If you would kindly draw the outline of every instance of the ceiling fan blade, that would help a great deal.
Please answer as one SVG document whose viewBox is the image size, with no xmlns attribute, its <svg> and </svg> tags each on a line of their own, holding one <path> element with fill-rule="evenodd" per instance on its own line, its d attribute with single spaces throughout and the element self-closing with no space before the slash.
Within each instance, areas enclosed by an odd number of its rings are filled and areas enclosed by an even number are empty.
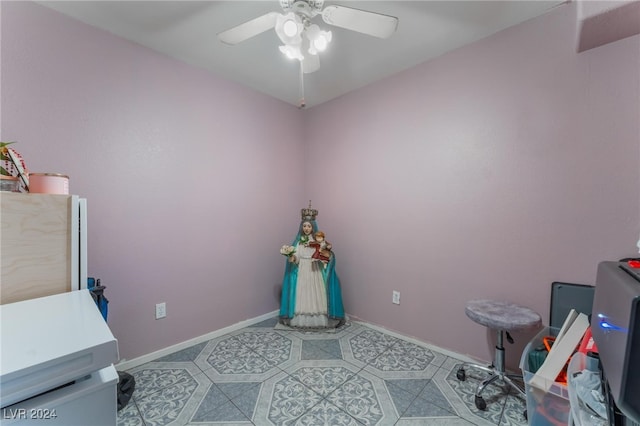
<svg viewBox="0 0 640 426">
<path fill-rule="evenodd" d="M 306 74 L 314 72 L 318 70 L 320 66 L 319 56 L 306 53 L 304 57 L 302 64 L 303 72 Z"/>
<path fill-rule="evenodd" d="M 342 6 L 332 5 L 326 7 L 322 12 L 322 18 L 328 24 L 354 31 L 381 38 L 388 38 L 396 31 L 398 23 L 398 18 L 391 16 Z"/>
<path fill-rule="evenodd" d="M 279 14 L 276 12 L 271 12 L 251 20 L 219 33 L 217 35 L 220 40 L 226 44 L 234 45 L 264 32 L 275 27 L 276 22 L 276 18 Z"/>
</svg>

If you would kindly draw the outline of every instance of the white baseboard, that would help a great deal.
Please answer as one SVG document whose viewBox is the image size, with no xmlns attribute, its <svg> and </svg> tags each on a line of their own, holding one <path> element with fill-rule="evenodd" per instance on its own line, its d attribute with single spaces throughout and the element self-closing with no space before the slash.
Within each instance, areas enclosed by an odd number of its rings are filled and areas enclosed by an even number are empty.
<svg viewBox="0 0 640 426">
<path fill-rule="evenodd" d="M 123 359 L 115 366 L 117 370 L 122 371 L 128 370 L 156 359 L 179 351 L 195 345 L 229 333 L 258 323 L 274 317 L 279 314 L 279 310 L 278 310 L 250 319 L 245 320 L 227 327 L 211 332 L 165 348 L 159 350 L 130 360 Z"/>
</svg>

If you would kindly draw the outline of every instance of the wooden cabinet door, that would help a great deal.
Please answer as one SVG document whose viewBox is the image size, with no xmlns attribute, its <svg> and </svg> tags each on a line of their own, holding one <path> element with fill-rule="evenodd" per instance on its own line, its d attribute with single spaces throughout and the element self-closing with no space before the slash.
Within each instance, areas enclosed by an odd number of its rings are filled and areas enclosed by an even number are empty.
<svg viewBox="0 0 640 426">
<path fill-rule="evenodd" d="M 70 291 L 73 274 L 72 268 L 77 266 L 72 230 L 74 226 L 73 215 L 74 208 L 73 203 L 74 195 L 33 194 L 2 192 L 0 196 L 0 265 L 1 269 L 0 280 L 0 305 Z"/>
</svg>

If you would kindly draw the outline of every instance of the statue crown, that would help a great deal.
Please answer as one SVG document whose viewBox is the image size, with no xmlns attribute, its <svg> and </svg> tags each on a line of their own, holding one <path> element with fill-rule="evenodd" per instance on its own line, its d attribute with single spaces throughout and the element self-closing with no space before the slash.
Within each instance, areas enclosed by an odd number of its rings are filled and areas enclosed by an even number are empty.
<svg viewBox="0 0 640 426">
<path fill-rule="evenodd" d="M 316 217 L 318 213 L 318 210 L 314 209 L 311 208 L 311 201 L 310 199 L 308 208 L 305 208 L 301 209 L 301 213 L 302 219 L 303 221 L 308 220 L 315 220 Z"/>
</svg>

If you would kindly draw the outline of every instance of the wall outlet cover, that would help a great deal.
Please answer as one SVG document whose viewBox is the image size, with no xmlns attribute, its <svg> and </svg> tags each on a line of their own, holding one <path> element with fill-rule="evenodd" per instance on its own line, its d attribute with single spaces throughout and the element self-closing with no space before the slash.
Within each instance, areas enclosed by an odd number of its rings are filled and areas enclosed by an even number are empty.
<svg viewBox="0 0 640 426">
<path fill-rule="evenodd" d="M 158 319 L 165 318 L 166 316 L 166 303 L 163 302 L 163 303 L 156 304 L 155 314 L 155 318 Z"/>
</svg>

